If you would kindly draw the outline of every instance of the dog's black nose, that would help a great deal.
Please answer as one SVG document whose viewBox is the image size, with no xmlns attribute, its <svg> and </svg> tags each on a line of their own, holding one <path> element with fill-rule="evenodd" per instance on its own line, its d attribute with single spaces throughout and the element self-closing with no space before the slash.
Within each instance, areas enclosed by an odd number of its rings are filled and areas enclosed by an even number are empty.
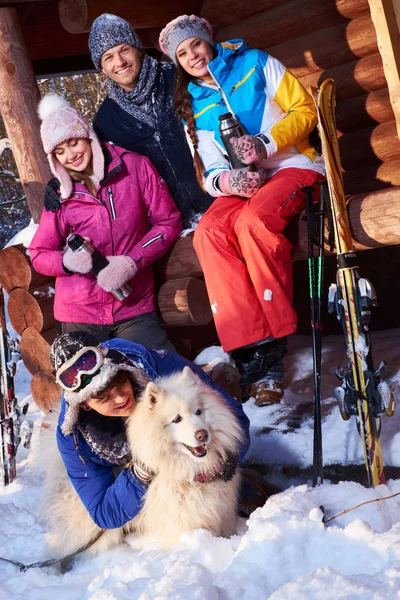
<svg viewBox="0 0 400 600">
<path fill-rule="evenodd" d="M 195 435 L 196 440 L 200 442 L 205 442 L 208 438 L 208 433 L 205 429 L 201 429 L 196 432 Z"/>
</svg>

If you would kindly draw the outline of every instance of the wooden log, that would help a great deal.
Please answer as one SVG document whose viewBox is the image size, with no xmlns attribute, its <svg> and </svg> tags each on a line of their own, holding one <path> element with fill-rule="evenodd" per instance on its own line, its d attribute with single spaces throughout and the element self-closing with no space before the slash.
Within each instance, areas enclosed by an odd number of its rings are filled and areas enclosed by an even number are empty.
<svg viewBox="0 0 400 600">
<path fill-rule="evenodd" d="M 126 2 L 126 0 L 114 0 L 112 4 L 112 12 L 132 23 L 135 29 L 158 27 L 164 27 L 169 21 L 182 13 L 182 2 L 178 0 L 170 0 L 166 2 L 161 2 L 154 0 L 143 4 L 139 2 Z M 94 20 L 103 13 L 109 12 L 111 3 L 107 0 L 60 0 L 58 4 L 61 25 L 71 34 L 89 32 Z M 197 0 L 185 0 L 185 10 L 187 14 L 193 13 L 197 14 L 201 6 L 201 2 Z"/>
<path fill-rule="evenodd" d="M 162 319 L 166 325 L 179 327 L 192 324 L 197 325 L 205 325 L 212 320 L 212 315 L 205 284 L 203 280 L 191 277 L 188 277 L 179 279 L 168 281 L 161 286 L 158 295 L 158 304 Z"/>
<path fill-rule="evenodd" d="M 203 274 L 197 256 L 193 251 L 193 233 L 186 236 L 179 238 L 168 253 L 155 264 L 155 272 L 156 280 L 159 285 L 168 280 L 178 279 L 184 277 L 202 277 Z"/>
<path fill-rule="evenodd" d="M 55 278 L 46 276 L 39 273 L 33 269 L 30 259 L 26 252 L 26 248 L 20 244 L 8 247 L 0 251 L 0 282 L 8 293 L 17 288 L 21 288 L 27 290 L 33 290 L 46 285 L 55 287 Z"/>
<path fill-rule="evenodd" d="M 28 290 L 31 279 L 31 270 L 26 256 L 16 247 L 10 246 L 0 251 L 0 282 L 8 294 L 15 288 L 20 288 Z"/>
<path fill-rule="evenodd" d="M 400 160 L 385 162 L 380 165 L 371 165 L 357 169 L 347 171 L 343 174 L 346 194 L 361 194 L 366 188 L 370 192 L 375 190 L 382 189 L 392 186 L 400 186 Z"/>
<path fill-rule="evenodd" d="M 247 18 L 260 13 L 269 11 L 278 6 L 288 4 L 288 0 L 257 0 L 257 2 L 243 2 L 243 0 L 230 0 L 228 10 L 226 0 L 204 0 L 200 15 L 210 21 L 214 27 L 218 28 L 239 23 Z M 337 0 L 332 4 L 335 4 L 337 12 L 347 19 L 352 19 L 369 12 L 368 0 Z M 294 14 L 297 18 L 298 13 L 297 10 Z"/>
<path fill-rule="evenodd" d="M 357 57 L 361 57 L 376 53 L 378 49 L 375 29 L 368 13 L 349 22 L 337 24 L 279 44 L 272 47 L 268 45 L 267 52 L 281 61 L 298 78 L 320 70 L 334 67 L 352 61 Z"/>
<path fill-rule="evenodd" d="M 61 400 L 62 392 L 61 388 L 57 385 L 54 374 L 44 371 L 38 371 L 32 375 L 30 387 L 33 400 L 42 411 L 46 413 L 55 408 L 60 404 Z"/>
<path fill-rule="evenodd" d="M 382 61 L 378 53 L 328 69 L 307 75 L 298 79 L 307 90 L 312 86 L 319 87 L 324 80 L 331 77 L 336 81 L 337 87 L 337 98 L 338 102 L 343 100 L 387 87 L 386 80 L 384 75 Z"/>
<path fill-rule="evenodd" d="M 54 328 L 54 316 L 53 312 L 54 296 L 43 298 L 39 297 L 39 303 L 28 291 L 18 288 L 12 291 L 9 296 L 8 306 L 8 310 L 10 321 L 16 332 L 21 336 L 26 327 L 30 326 L 34 328 L 39 332 Z"/>
<path fill-rule="evenodd" d="M 20 345 L 21 356 L 25 366 L 32 375 L 39 371 L 46 371 L 53 372 L 53 367 L 50 358 L 50 345 L 36 329 L 32 327 L 27 327 L 22 333 Z"/>
<path fill-rule="evenodd" d="M 378 123 L 382 123 L 394 120 L 394 115 L 389 96 L 388 88 L 382 88 L 382 89 L 366 94 L 343 100 L 337 104 L 336 109 L 337 128 L 341 132 L 347 132 L 372 126 Z"/>
<path fill-rule="evenodd" d="M 349 197 L 348 209 L 353 241 L 356 250 L 363 250 L 400 244 L 400 186 L 357 195 Z M 285 233 L 293 244 L 292 257 L 293 261 L 305 259 L 307 255 L 307 226 L 303 218 L 304 210 L 298 217 L 291 222 Z"/>
<path fill-rule="evenodd" d="M 396 121 L 390 121 L 371 128 L 362 129 L 348 133 L 340 137 L 339 142 L 342 166 L 346 170 L 359 168 L 388 161 L 392 161 L 400 159 L 400 142 L 397 134 Z"/>
<path fill-rule="evenodd" d="M 44 186 L 52 175 L 41 142 L 37 107 L 40 97 L 29 56 L 25 46 L 16 11 L 14 8 L 0 8 L 0 110 L 12 148 L 21 181 L 25 191 L 29 208 L 35 223 L 38 223 L 43 207 L 43 198 Z"/>
<path fill-rule="evenodd" d="M 328 23 L 332 26 L 345 21 L 348 17 L 344 16 L 337 8 L 336 2 L 323 0 L 290 0 L 263 12 L 256 14 L 219 30 L 217 36 L 217 41 L 222 41 L 234 38 L 243 38 L 252 48 L 263 48 L 277 45 L 283 40 L 291 40 L 321 29 L 322 24 Z M 352 19 L 368 12 L 365 8 L 365 1 L 359 4 L 360 12 L 354 11 Z M 340 5 L 344 8 L 344 2 Z"/>
<path fill-rule="evenodd" d="M 398 135 L 400 136 L 400 41 L 398 17 L 400 13 L 398 5 L 398 1 L 392 0 L 369 0 L 371 15 L 376 31 L 379 44 L 379 50 L 381 54 L 383 62 L 383 66 L 397 126 Z M 396 12 L 395 5 L 397 5 L 397 14 Z"/>
</svg>

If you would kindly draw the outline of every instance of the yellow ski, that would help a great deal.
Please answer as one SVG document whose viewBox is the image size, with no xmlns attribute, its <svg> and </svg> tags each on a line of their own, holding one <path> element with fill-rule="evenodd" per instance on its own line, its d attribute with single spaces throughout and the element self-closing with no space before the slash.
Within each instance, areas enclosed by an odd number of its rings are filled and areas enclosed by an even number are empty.
<svg viewBox="0 0 400 600">
<path fill-rule="evenodd" d="M 338 267 L 336 284 L 331 285 L 329 293 L 329 310 L 336 313 L 344 331 L 346 350 L 349 365 L 347 371 L 339 367 L 336 373 L 342 384 L 334 390 L 342 417 L 346 420 L 355 415 L 362 443 L 368 482 L 368 486 L 372 487 L 385 482 L 380 439 L 381 427 L 381 414 L 385 413 L 389 416 L 393 415 L 394 397 L 388 385 L 383 379 L 386 364 L 382 362 L 378 370 L 374 370 L 369 332 L 370 308 L 377 305 L 375 290 L 369 281 L 359 277 L 357 256 L 354 251 L 347 211 L 336 128 L 335 107 L 335 81 L 327 78 L 313 94 L 317 108 L 322 151 L 326 166 Z"/>
</svg>

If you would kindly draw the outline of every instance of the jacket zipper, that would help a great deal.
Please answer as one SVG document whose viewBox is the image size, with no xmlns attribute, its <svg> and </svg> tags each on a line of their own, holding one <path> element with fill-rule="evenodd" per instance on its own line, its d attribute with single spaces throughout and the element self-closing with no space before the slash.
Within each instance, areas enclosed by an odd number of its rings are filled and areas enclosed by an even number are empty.
<svg viewBox="0 0 400 600">
<path fill-rule="evenodd" d="M 108 194 L 110 205 L 112 216 L 112 217 L 115 221 L 117 217 L 116 215 L 116 212 L 114 202 L 114 196 L 110 187 L 108 187 L 107 192 L 108 190 Z"/>
<path fill-rule="evenodd" d="M 222 88 L 216 79 L 214 75 L 208 65 L 207 64 L 207 68 L 210 74 L 215 82 L 222 97 L 227 107 L 231 113 L 233 117 L 237 118 Z"/>
<path fill-rule="evenodd" d="M 164 238 L 163 234 L 159 233 L 161 234 L 159 234 L 148 240 L 142 245 L 142 248 L 146 248 L 146 247 L 154 242 L 159 239 L 164 240 Z"/>
</svg>

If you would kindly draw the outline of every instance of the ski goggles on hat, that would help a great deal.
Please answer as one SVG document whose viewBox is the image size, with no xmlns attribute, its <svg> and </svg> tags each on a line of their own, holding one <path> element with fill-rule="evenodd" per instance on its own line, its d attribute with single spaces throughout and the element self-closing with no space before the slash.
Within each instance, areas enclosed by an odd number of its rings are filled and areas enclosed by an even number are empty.
<svg viewBox="0 0 400 600">
<path fill-rule="evenodd" d="M 104 362 L 104 357 L 101 351 L 98 347 L 89 346 L 82 348 L 72 357 L 65 362 L 56 372 L 56 381 L 66 392 L 73 392 L 86 387 L 101 368 Z"/>
</svg>

